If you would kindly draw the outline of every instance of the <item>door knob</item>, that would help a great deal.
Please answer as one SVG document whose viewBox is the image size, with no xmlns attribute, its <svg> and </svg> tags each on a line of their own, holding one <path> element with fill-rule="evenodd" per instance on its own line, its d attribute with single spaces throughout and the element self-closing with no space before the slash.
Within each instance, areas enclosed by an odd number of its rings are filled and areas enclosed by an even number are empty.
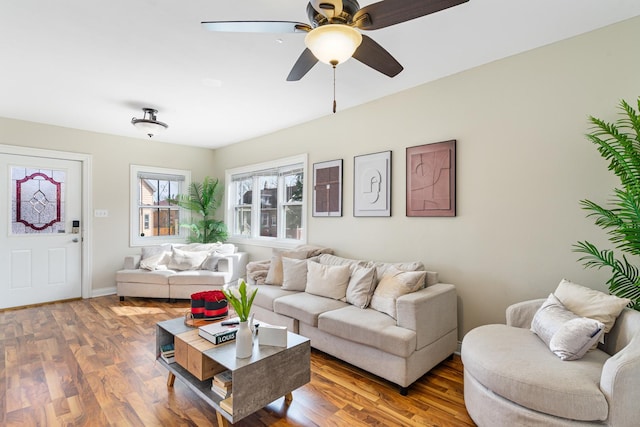
<svg viewBox="0 0 640 427">
<path fill-rule="evenodd" d="M 73 238 L 72 241 L 76 243 L 80 241 L 79 240 L 78 238 Z"/>
</svg>

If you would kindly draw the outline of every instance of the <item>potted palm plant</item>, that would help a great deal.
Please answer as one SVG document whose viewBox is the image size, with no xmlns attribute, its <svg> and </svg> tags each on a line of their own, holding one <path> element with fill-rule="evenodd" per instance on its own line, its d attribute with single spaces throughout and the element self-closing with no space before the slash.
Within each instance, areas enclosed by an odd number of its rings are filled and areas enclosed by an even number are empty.
<svg viewBox="0 0 640 427">
<path fill-rule="evenodd" d="M 190 230 L 189 242 L 212 243 L 226 240 L 228 235 L 226 226 L 224 222 L 214 218 L 215 212 L 220 205 L 222 200 L 222 189 L 219 184 L 219 180 L 206 177 L 202 182 L 192 182 L 188 188 L 188 193 L 179 195 L 170 201 L 185 209 L 189 210 L 193 215 L 189 223 L 181 223 L 180 226 Z"/>
<path fill-rule="evenodd" d="M 594 117 L 588 118 L 593 126 L 593 131 L 585 136 L 596 145 L 601 156 L 609 161 L 609 168 L 620 180 L 620 187 L 615 188 L 611 200 L 606 207 L 589 200 L 582 200 L 580 203 L 583 209 L 589 212 L 588 217 L 595 217 L 595 224 L 606 230 L 610 241 L 621 255 L 610 249 L 601 250 L 586 240 L 574 244 L 574 251 L 585 254 L 579 259 L 586 267 L 611 269 L 613 275 L 607 282 L 611 294 L 621 297 L 631 299 L 634 309 L 640 310 L 640 280 L 638 267 L 628 260 L 627 256 L 637 257 L 640 253 L 640 115 L 640 98 L 638 98 L 638 112 L 624 100 L 620 101 L 621 118 L 614 123 L 608 123 Z"/>
</svg>

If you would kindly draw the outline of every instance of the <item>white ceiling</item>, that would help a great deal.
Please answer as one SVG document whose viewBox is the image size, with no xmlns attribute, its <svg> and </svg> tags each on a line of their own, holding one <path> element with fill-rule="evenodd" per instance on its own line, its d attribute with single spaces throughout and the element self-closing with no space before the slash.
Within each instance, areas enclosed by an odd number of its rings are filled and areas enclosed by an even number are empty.
<svg viewBox="0 0 640 427">
<path fill-rule="evenodd" d="M 208 20 L 282 20 L 307 22 L 306 1 L 262 0 L 111 0 L 102 2 L 83 0 L 0 0 L 0 116 L 129 137 L 147 138 L 130 124 L 131 117 L 143 117 L 142 106 L 159 109 L 158 120 L 168 123 L 170 128 L 153 140 L 204 147 L 218 147 L 265 134 L 331 114 L 333 92 L 331 67 L 320 62 L 299 82 L 286 82 L 286 76 L 304 48 L 304 34 L 251 34 L 206 32 L 199 23 Z M 462 5 L 385 29 L 366 32 L 387 50 L 406 68 L 396 78 L 389 78 L 353 59 L 337 67 L 337 99 L 339 111 L 464 70 L 640 15 L 640 0 L 472 0 Z M 361 0 L 361 8 L 375 1 Z"/>
</svg>

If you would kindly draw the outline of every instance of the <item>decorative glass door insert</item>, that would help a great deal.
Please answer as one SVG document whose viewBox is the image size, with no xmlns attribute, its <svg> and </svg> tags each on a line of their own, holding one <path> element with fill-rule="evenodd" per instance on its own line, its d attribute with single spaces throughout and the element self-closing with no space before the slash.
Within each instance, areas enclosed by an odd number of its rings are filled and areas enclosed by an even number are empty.
<svg viewBox="0 0 640 427">
<path fill-rule="evenodd" d="M 65 233 L 65 180 L 66 174 L 64 170 L 38 169 L 25 167 L 11 166 L 12 203 L 11 234 L 32 234 Z"/>
</svg>

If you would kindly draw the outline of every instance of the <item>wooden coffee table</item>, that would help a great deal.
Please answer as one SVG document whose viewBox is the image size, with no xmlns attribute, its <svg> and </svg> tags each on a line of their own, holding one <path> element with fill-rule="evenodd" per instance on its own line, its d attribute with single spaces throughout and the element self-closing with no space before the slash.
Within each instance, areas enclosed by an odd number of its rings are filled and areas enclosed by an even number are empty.
<svg viewBox="0 0 640 427">
<path fill-rule="evenodd" d="M 235 358 L 235 342 L 222 345 L 203 351 L 202 355 L 213 360 L 232 372 L 233 378 L 232 386 L 233 404 L 232 414 L 220 408 L 221 397 L 211 389 L 211 379 L 201 381 L 183 367 L 176 363 L 167 364 L 160 356 L 160 347 L 174 342 L 174 337 L 194 329 L 186 325 L 183 317 L 156 323 L 156 360 L 170 371 L 167 384 L 171 388 L 176 377 L 181 380 L 202 399 L 216 410 L 219 425 L 226 426 L 227 422 L 234 423 L 261 409 L 273 401 L 284 396 L 287 403 L 291 402 L 293 391 L 310 381 L 310 340 L 294 333 L 288 332 L 287 347 L 261 346 L 255 339 L 252 357 L 244 359 Z"/>
</svg>

